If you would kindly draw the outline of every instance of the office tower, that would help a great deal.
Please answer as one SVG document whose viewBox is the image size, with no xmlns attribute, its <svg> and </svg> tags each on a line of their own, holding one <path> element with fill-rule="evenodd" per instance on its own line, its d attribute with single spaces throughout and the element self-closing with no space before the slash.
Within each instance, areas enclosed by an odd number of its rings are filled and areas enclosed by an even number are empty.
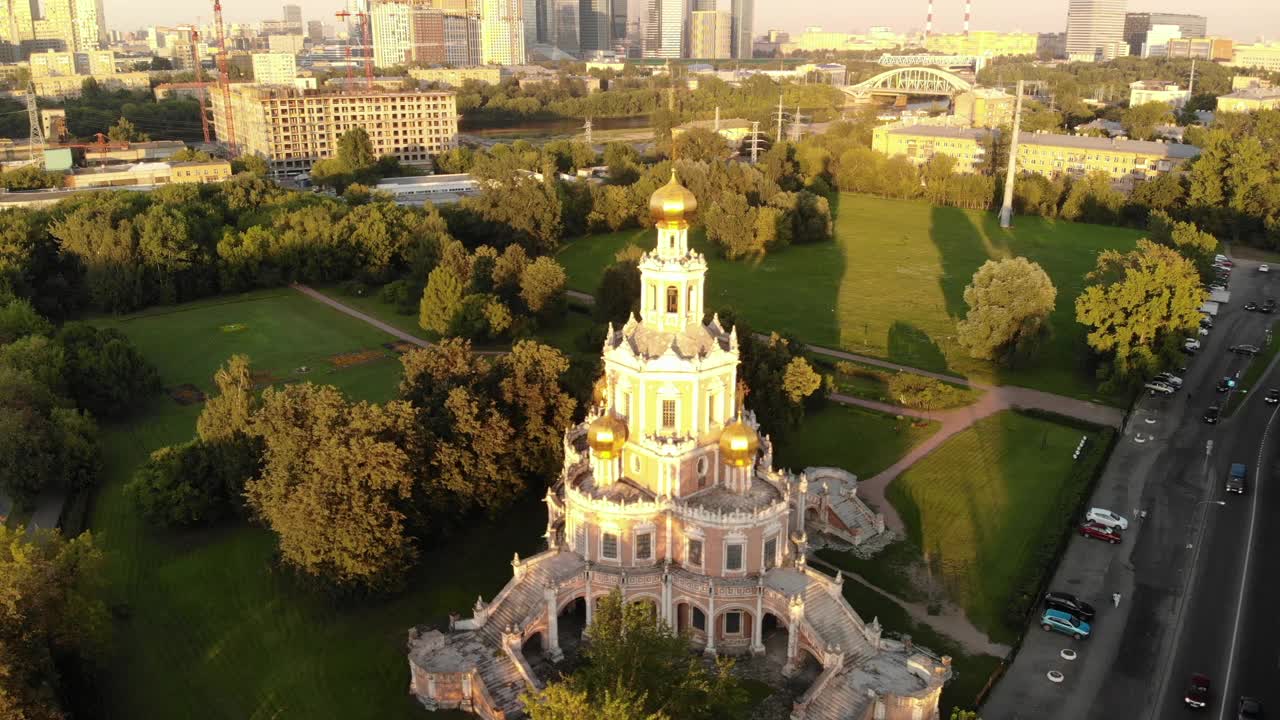
<svg viewBox="0 0 1280 720">
<path fill-rule="evenodd" d="M 283 7 L 283 20 L 287 23 L 301 27 L 302 25 L 302 10 L 300 5 L 292 4 L 285 4 Z"/>
<path fill-rule="evenodd" d="M 35 39 L 34 22 L 38 14 L 34 0 L 4 0 L 0 5 L 0 43 L 6 44 L 9 57 L 5 59 L 10 62 L 15 62 L 20 59 L 19 48 L 24 41 L 31 41 Z"/>
<path fill-rule="evenodd" d="M 732 57 L 742 59 L 750 59 L 753 54 L 754 10 L 754 0 L 732 0 L 731 4 L 732 26 L 731 37 L 732 49 Z"/>
<path fill-rule="evenodd" d="M 644 52 L 646 58 L 660 58 L 677 59 L 681 57 L 683 46 L 686 1 L 682 0 L 648 0 L 648 16 Z"/>
<path fill-rule="evenodd" d="M 73 35 L 75 42 L 75 51 L 80 52 L 86 52 L 100 48 L 106 35 L 105 15 L 103 5 L 103 0 L 72 0 Z"/>
<path fill-rule="evenodd" d="M 728 11 L 706 10 L 699 10 L 692 13 L 689 28 L 690 43 L 689 48 L 689 57 L 697 59 L 726 59 L 731 57 L 732 50 L 731 41 L 732 17 Z"/>
<path fill-rule="evenodd" d="M 612 18 L 611 39 L 615 46 L 620 43 L 624 43 L 627 37 L 628 23 L 628 5 L 627 0 L 611 0 L 611 10 Z"/>
<path fill-rule="evenodd" d="M 610 0 L 580 0 L 579 8 L 580 14 L 580 44 L 583 55 L 610 50 L 612 46 L 612 35 L 611 28 L 612 22 Z"/>
<path fill-rule="evenodd" d="M 582 48 L 580 23 L 581 13 L 579 0 L 547 0 L 550 11 L 550 27 L 554 29 L 551 44 L 564 52 L 575 55 L 579 54 Z"/>
<path fill-rule="evenodd" d="M 1178 38 L 1205 38 L 1207 33 L 1207 20 L 1206 16 L 1169 13 L 1145 13 L 1126 13 L 1124 25 L 1124 38 L 1128 45 L 1132 55 L 1142 55 L 1142 44 L 1147 41 L 1146 34 L 1154 29 L 1155 25 L 1170 25 L 1178 27 Z"/>
<path fill-rule="evenodd" d="M 522 15 L 524 38 L 524 44 L 527 51 L 536 44 L 544 42 L 545 30 L 540 27 L 543 22 L 543 8 L 546 0 L 522 0 Z"/>
<path fill-rule="evenodd" d="M 517 65 L 525 63 L 524 29 L 522 0 L 481 0 L 481 38 L 482 50 L 481 54 L 483 62 L 503 65 Z"/>
<path fill-rule="evenodd" d="M 457 67 L 470 67 L 482 64 L 481 24 L 479 18 L 473 15 L 447 13 L 443 16 L 445 63 Z"/>
<path fill-rule="evenodd" d="M 316 20 L 306 22 L 306 33 L 307 39 L 314 43 L 319 43 L 323 42 L 325 37 L 324 28 L 322 21 Z"/>
<path fill-rule="evenodd" d="M 1128 49 L 1123 37 L 1126 0 L 1069 0 L 1067 34 L 1067 53 L 1069 58 L 1080 60 L 1096 59 L 1109 60 L 1119 55 L 1126 54 Z"/>
<path fill-rule="evenodd" d="M 253 53 L 252 58 L 254 83 L 274 85 L 292 85 L 297 76 L 297 70 L 295 56 L 287 53 Z"/>
</svg>

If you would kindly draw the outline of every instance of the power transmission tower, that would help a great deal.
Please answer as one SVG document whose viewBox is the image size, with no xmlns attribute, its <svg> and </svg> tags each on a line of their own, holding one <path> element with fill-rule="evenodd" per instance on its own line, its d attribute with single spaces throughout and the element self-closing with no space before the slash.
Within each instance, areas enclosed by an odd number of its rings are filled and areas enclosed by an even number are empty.
<svg viewBox="0 0 1280 720">
<path fill-rule="evenodd" d="M 583 127 L 585 135 L 585 145 L 592 146 L 592 133 L 593 129 L 592 120 L 589 116 L 585 122 Z"/>
<path fill-rule="evenodd" d="M 38 152 L 41 164 L 43 162 L 43 155 L 45 147 L 45 140 L 39 111 L 36 102 L 36 96 L 33 83 L 28 81 L 26 97 L 26 107 L 30 125 L 29 156 L 31 160 L 36 160 Z"/>
<path fill-rule="evenodd" d="M 759 121 L 752 121 L 751 138 L 751 162 L 754 166 L 758 161 L 758 155 L 760 140 Z"/>
<path fill-rule="evenodd" d="M 780 94 L 776 119 L 777 125 L 775 143 L 781 143 L 784 119 L 783 102 L 783 98 Z"/>
<path fill-rule="evenodd" d="M 797 106 L 796 112 L 792 119 L 792 143 L 799 143 L 803 129 L 803 123 L 806 118 L 801 114 L 801 110 L 799 106 Z"/>
<path fill-rule="evenodd" d="M 1014 186 L 1016 171 L 1016 159 L 1018 148 L 1023 97 L 1023 81 L 1019 80 L 1017 85 L 1015 111 L 1002 206 L 999 215 L 1001 228 L 1011 228 L 1013 211 L 1012 206 Z"/>
</svg>

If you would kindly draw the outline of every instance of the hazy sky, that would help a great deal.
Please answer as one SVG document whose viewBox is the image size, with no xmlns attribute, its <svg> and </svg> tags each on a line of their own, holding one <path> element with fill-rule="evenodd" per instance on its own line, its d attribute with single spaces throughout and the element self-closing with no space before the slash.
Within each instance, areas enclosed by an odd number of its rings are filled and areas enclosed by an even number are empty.
<svg viewBox="0 0 1280 720">
<path fill-rule="evenodd" d="M 928 0 L 901 0 L 893 3 L 880 0 L 756 0 L 756 32 L 773 27 L 797 33 L 811 24 L 835 31 L 862 30 L 871 25 L 889 25 L 900 31 L 922 27 Z M 1130 0 L 1129 11 L 1209 12 L 1209 32 L 1251 42 L 1259 37 L 1280 41 L 1280 0 Z M 1059 31 L 1065 29 L 1067 0 L 973 0 L 972 29 Z M 154 24 L 172 24 L 210 19 L 213 0 L 105 0 L 105 11 L 109 28 L 127 30 Z M 281 1 L 224 0 L 224 17 L 230 21 L 251 21 L 280 16 Z M 964 0 L 935 0 L 935 32 L 952 32 L 961 30 Z M 303 8 L 304 18 L 333 22 L 333 14 L 344 5 L 343 0 L 296 0 Z M 630 0 L 630 11 L 634 17 L 647 0 Z M 728 0 L 718 0 L 727 8 Z"/>
</svg>

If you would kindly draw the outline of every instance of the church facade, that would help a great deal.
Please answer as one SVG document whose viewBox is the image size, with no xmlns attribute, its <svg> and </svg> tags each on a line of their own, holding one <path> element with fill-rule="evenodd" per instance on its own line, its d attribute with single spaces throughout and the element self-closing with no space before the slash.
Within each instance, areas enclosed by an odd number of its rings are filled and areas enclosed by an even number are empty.
<svg viewBox="0 0 1280 720">
<path fill-rule="evenodd" d="M 772 446 L 742 402 L 744 391 L 737 383 L 738 337 L 715 318 L 704 325 L 707 261 L 688 246 L 689 222 L 698 201 L 672 174 L 671 181 L 652 195 L 649 208 L 657 230 L 657 245 L 640 260 L 642 320 L 632 317 L 620 328 L 609 327 L 603 347 L 604 389 L 585 421 L 566 432 L 564 469 L 546 496 L 548 551 L 513 563 L 513 578 L 492 602 L 477 601 L 470 619 L 453 618 L 448 631 L 411 629 L 409 641 L 410 690 L 427 708 L 463 708 L 489 720 L 522 717 L 519 694 L 543 686 L 523 649 L 535 637 L 542 655 L 553 662 L 562 658 L 560 618 L 579 609 L 588 625 L 598 599 L 618 588 L 626 602 L 650 603 L 656 615 L 708 654 L 763 654 L 766 633 L 786 633 L 784 675 L 814 662 L 821 670 L 792 710 L 793 720 L 936 720 L 939 692 L 950 675 L 950 659 L 883 637 L 878 621 L 865 622 L 842 596 L 842 581 L 806 566 L 807 529 L 830 529 L 832 522 L 856 535 L 832 510 L 825 479 L 820 498 L 810 494 L 810 478 L 772 468 Z M 850 490 L 839 501 L 876 532 L 884 527 Z"/>
</svg>

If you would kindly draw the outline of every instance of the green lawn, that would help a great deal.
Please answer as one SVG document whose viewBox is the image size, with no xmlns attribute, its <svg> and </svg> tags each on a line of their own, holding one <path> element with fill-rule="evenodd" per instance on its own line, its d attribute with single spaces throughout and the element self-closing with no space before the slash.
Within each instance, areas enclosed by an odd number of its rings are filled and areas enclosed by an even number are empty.
<svg viewBox="0 0 1280 720">
<path fill-rule="evenodd" d="M 1013 412 L 1003 412 L 982 420 L 955 436 L 891 482 L 886 495 L 902 517 L 910 541 L 929 556 L 935 577 L 950 597 L 964 608 L 972 622 L 998 642 L 1010 642 L 1022 628 L 1010 627 L 1005 618 L 1016 591 L 1028 578 L 1034 580 L 1043 573 L 1041 549 L 1062 533 L 1106 443 L 1099 433 L 1087 433 L 1075 428 Z M 1082 435 L 1090 434 L 1089 452 L 1077 462 L 1071 457 Z"/>
<path fill-rule="evenodd" d="M 843 360 L 837 362 L 828 356 L 810 352 L 810 362 L 814 364 L 819 371 L 832 376 L 840 393 L 864 399 L 897 405 L 901 404 L 889 393 L 889 379 L 895 375 L 894 371 L 860 362 Z M 963 406 L 975 403 L 981 398 L 982 391 L 955 383 L 944 383 L 955 391 L 954 400 L 939 409 Z M 851 373 L 840 372 L 840 368 L 853 369 Z"/>
<path fill-rule="evenodd" d="M 1227 409 L 1227 414 L 1233 414 L 1245 400 L 1250 392 L 1260 392 L 1266 389 L 1261 387 L 1255 387 L 1258 380 L 1280 350 L 1280 337 L 1274 333 L 1274 324 L 1267 330 L 1269 342 L 1259 343 L 1262 347 L 1262 352 L 1251 359 L 1241 379 L 1238 387 L 1232 394 L 1231 400 Z"/>
<path fill-rule="evenodd" d="M 1083 287 L 1083 274 L 1092 269 L 1098 252 L 1108 248 L 1131 249 L 1142 233 L 1129 229 L 1062 222 L 1019 216 L 1016 229 L 1001 230 L 995 214 L 934 207 L 922 202 L 889 200 L 842 193 L 835 204 L 837 242 L 789 247 L 758 263 L 719 260 L 699 229 L 691 234 L 691 244 L 709 257 L 708 309 L 731 305 L 756 329 L 790 331 L 810 342 L 878 356 L 925 369 L 954 372 L 977 379 L 1028 386 L 1078 397 L 1095 397 L 1094 382 L 1084 370 L 1084 333 L 1074 320 L 1074 299 Z M 1027 370 L 1002 371 L 967 357 L 954 341 L 955 322 L 967 312 L 962 291 L 985 260 L 1020 255 L 1042 264 L 1060 293 L 1053 317 L 1054 337 L 1038 364 Z M 614 253 L 627 244 L 652 247 L 653 231 L 633 230 L 578 239 L 568 244 L 559 255 L 573 289 L 594 293 L 604 268 L 613 261 Z"/>
<path fill-rule="evenodd" d="M 865 409 L 828 402 L 821 410 L 807 415 L 800 429 L 789 434 L 775 449 L 775 465 L 799 471 L 809 466 L 837 466 L 864 478 L 873 476 L 896 462 L 910 449 L 936 432 L 939 425 L 935 422 L 920 424 L 909 418 L 902 419 Z"/>
<path fill-rule="evenodd" d="M 116 622 L 102 683 L 103 718 L 419 718 L 424 712 L 408 697 L 405 646 L 408 628 L 418 623 L 445 624 L 449 612 L 466 613 L 479 593 L 491 598 L 509 577 L 511 552 L 528 555 L 539 546 L 544 518 L 536 502 L 517 508 L 495 523 L 480 523 L 448 545 L 424 548 L 420 569 L 400 595 L 384 600 L 334 600 L 281 572 L 274 561 L 274 539 L 267 530 L 236 525 L 190 532 L 162 532 L 146 526 L 122 491 L 123 484 L 152 449 L 191 437 L 200 406 L 181 406 L 161 395 L 132 423 L 104 427 L 105 483 L 96 496 L 89 525 L 109 553 L 108 587 Z M 166 385 L 190 382 L 208 390 L 212 371 L 232 352 L 248 352 L 257 366 L 283 377 L 302 364 L 314 368 L 304 378 L 336 385 L 354 397 L 380 400 L 393 397 L 400 370 L 393 357 L 337 371 L 326 362 L 327 355 L 378 347 L 390 337 L 290 290 L 187 305 L 139 316 L 98 321 L 124 330 L 159 368 Z M 219 327 L 234 322 L 248 326 L 237 332 L 223 332 Z"/>
</svg>

